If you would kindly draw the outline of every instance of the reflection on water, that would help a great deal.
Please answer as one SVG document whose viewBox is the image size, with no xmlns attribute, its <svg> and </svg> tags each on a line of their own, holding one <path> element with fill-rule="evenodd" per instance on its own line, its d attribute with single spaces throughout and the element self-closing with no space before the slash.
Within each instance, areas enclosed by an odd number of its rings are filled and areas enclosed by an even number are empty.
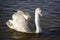
<svg viewBox="0 0 60 40">
<path fill-rule="evenodd" d="M 36 34 L 32 34 L 24 33 L 16 33 L 18 32 L 14 33 L 10 36 L 12 36 L 12 39 L 16 39 L 25 40 L 34 40 L 41 39 L 38 37 L 40 36 Z"/>
<path fill-rule="evenodd" d="M 54 33 L 54 31 L 49 33 L 49 35 L 47 31 L 47 33 L 43 32 L 42 34 L 34 34 L 24 33 L 18 32 L 14 30 L 10 29 L 7 29 L 7 32 L 6 30 L 4 34 L 3 31 L 1 35 L 0 34 L 1 38 L 0 39 L 3 40 L 1 39 L 8 40 L 58 40 L 56 39 L 60 40 L 60 33 L 58 32 L 57 34 L 56 30 Z"/>
<path fill-rule="evenodd" d="M 0 14 L 0 39 L 3 40 L 60 40 L 60 9 L 59 11 L 60 6 L 59 2 L 60 2 L 59 0 L 44 0 L 46 1 L 42 0 L 32 0 L 34 1 L 30 0 L 25 0 L 27 1 L 21 0 L 23 1 L 19 0 L 0 0 L 0 6 L 1 4 L 0 9 L 1 9 Z M 17 11 L 20 10 L 26 11 L 32 13 L 30 14 L 34 16 L 34 12 L 35 8 L 38 8 L 36 7 L 41 7 L 42 12 L 43 16 L 41 19 L 41 24 L 43 31 L 43 33 L 39 34 L 31 34 L 18 32 L 14 30 L 8 28 L 5 23 L 6 23 L 7 20 L 11 19 L 11 15 Z M 33 18 L 33 17 L 32 16 L 32 18 Z"/>
</svg>

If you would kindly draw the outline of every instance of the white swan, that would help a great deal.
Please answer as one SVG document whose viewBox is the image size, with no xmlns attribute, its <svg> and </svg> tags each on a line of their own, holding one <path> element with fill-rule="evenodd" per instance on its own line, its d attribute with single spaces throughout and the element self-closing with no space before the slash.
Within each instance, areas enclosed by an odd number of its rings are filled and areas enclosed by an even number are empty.
<svg viewBox="0 0 60 40">
<path fill-rule="evenodd" d="M 31 15 L 30 15 L 26 12 L 20 11 L 16 11 L 18 12 L 12 15 L 13 20 L 10 20 L 5 23 L 9 26 L 8 27 L 17 31 L 29 33 L 41 33 L 42 32 L 42 28 L 40 26 L 39 21 L 40 23 L 39 16 L 39 15 L 42 16 L 40 8 L 36 8 L 35 13 L 35 25 L 31 22 L 32 20 L 31 19 Z"/>
</svg>

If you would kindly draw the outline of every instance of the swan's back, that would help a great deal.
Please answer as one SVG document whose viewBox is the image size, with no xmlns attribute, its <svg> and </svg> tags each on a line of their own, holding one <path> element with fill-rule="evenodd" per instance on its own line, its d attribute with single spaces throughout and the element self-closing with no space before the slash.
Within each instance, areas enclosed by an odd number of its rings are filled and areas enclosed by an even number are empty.
<svg viewBox="0 0 60 40">
<path fill-rule="evenodd" d="M 19 14 L 15 15 L 14 13 L 13 17 L 13 21 L 14 23 L 13 24 L 16 28 L 16 30 L 24 32 L 29 32 L 30 30 L 28 26 L 28 21 L 21 15 L 17 15 Z"/>
</svg>

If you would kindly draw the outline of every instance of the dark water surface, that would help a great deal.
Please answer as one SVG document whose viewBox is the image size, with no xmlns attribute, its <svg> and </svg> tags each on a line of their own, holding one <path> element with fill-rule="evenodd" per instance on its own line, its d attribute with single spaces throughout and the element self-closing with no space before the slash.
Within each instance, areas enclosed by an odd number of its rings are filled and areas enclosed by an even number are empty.
<svg viewBox="0 0 60 40">
<path fill-rule="evenodd" d="M 24 0 L 26 1 L 22 0 L 0 0 L 0 11 L 1 9 L 0 14 L 0 40 L 60 40 L 60 0 Z M 18 32 L 14 30 L 8 28 L 6 24 L 6 21 L 10 19 L 11 19 L 11 15 L 19 10 L 21 10 L 29 12 L 32 16 L 32 18 L 34 18 L 34 14 L 35 8 L 36 8 L 39 7 L 41 8 L 43 17 L 42 17 L 40 21 L 42 22 L 40 23 L 43 30 L 44 31 L 40 34 L 31 34 Z"/>
</svg>

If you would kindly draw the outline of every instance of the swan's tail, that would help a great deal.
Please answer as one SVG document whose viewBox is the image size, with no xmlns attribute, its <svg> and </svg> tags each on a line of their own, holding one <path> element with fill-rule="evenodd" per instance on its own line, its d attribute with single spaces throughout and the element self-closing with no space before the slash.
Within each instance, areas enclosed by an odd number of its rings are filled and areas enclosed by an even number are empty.
<svg viewBox="0 0 60 40">
<path fill-rule="evenodd" d="M 13 26 L 12 21 L 13 20 L 8 20 L 6 23 L 8 27 L 12 29 Z"/>
</svg>

